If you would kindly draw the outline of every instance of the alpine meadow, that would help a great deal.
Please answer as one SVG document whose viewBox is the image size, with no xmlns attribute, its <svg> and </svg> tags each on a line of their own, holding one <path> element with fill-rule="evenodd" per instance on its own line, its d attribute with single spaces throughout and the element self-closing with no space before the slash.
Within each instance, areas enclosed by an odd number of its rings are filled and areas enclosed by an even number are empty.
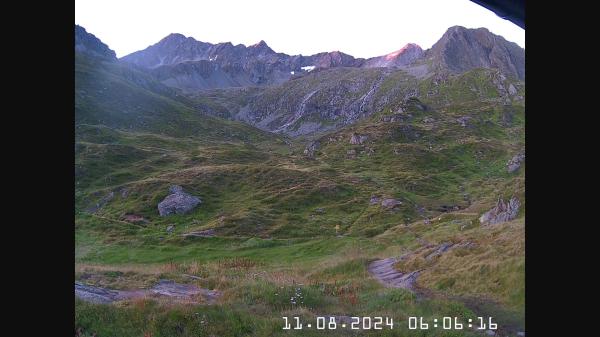
<svg viewBox="0 0 600 337">
<path fill-rule="evenodd" d="M 80 25 L 75 25 L 75 335 L 80 337 L 239 336 L 525 336 L 525 50 L 484 28 L 450 27 L 429 50 L 412 43 L 386 55 L 363 60 L 337 51 L 308 55 L 289 55 L 272 50 L 264 40 L 249 46 L 226 43 L 212 44 L 174 33 L 146 48 L 117 59 L 115 52 Z M 465 323 L 463 329 L 411 329 L 411 316 L 429 322 L 451 316 Z M 342 328 L 341 323 L 351 325 L 354 317 L 393 318 L 393 329 Z M 315 329 L 317 317 L 335 318 L 337 329 Z M 475 327 L 479 317 L 492 317 L 497 329 Z M 294 317 L 314 326 L 296 331 Z M 287 317 L 293 329 L 283 329 Z"/>
</svg>

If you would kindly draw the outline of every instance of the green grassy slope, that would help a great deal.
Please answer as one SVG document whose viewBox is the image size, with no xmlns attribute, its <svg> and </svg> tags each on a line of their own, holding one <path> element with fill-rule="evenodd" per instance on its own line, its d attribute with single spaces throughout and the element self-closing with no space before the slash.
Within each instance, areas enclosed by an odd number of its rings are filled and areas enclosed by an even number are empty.
<svg viewBox="0 0 600 337">
<path fill-rule="evenodd" d="M 309 139 L 284 139 L 240 123 L 200 114 L 203 105 L 244 105 L 243 92 L 213 93 L 218 99 L 192 102 L 138 80 L 129 80 L 119 65 L 95 64 L 78 58 L 76 100 L 75 191 L 76 278 L 89 283 L 119 288 L 146 286 L 163 277 L 196 284 L 225 293 L 217 306 L 172 307 L 150 300 L 113 306 L 76 303 L 76 324 L 90 334 L 130 336 L 199 336 L 284 335 L 280 316 L 328 314 L 392 316 L 405 327 L 392 331 L 371 331 L 365 335 L 406 336 L 413 332 L 406 330 L 407 316 L 436 317 L 454 315 L 464 318 L 476 316 L 458 297 L 484 300 L 508 324 L 522 326 L 524 299 L 524 206 L 517 220 L 489 228 L 479 226 L 477 217 L 492 206 L 497 197 L 518 196 L 524 205 L 524 168 L 510 175 L 504 164 L 524 147 L 524 101 L 513 97 L 507 101 L 493 81 L 494 71 L 480 69 L 436 83 L 430 78 L 419 83 L 419 96 L 408 100 L 398 98 L 372 116 L 337 131 L 315 136 L 322 143 L 312 159 L 301 154 Z M 409 253 L 411 258 L 396 267 L 405 270 L 425 268 L 417 283 L 436 295 L 421 302 L 404 290 L 382 288 L 365 270 L 370 260 Z M 188 214 L 160 218 L 156 205 L 165 197 L 171 184 L 180 184 L 187 191 L 202 198 L 204 203 Z M 454 250 L 434 260 L 424 259 L 435 245 L 445 242 L 475 242 L 476 248 Z M 399 199 L 403 204 L 393 211 L 369 203 L 372 195 Z M 184 238 L 181 233 L 214 228 L 217 238 Z M 389 90 L 403 87 L 406 76 L 400 74 L 381 83 Z M 289 299 L 299 287 L 305 296 L 304 303 L 292 304 Z M 123 220 L 128 213 L 143 216 L 147 223 L 131 223 Z M 115 196 L 93 213 L 87 210 L 112 192 Z M 362 145 L 349 144 L 352 133 L 368 136 Z M 504 85 L 514 83 L 519 95 L 524 97 L 524 84 L 506 79 Z M 311 332 L 304 335 L 346 335 L 341 331 L 326 334 Z M 183 273 L 201 277 L 199 281 L 183 278 Z M 167 235 L 166 226 L 175 224 L 175 231 Z M 434 331 L 426 331 L 422 336 L 440 336 Z M 475 334 L 465 332 L 446 335 L 470 336 Z M 458 211 L 446 211 L 457 205 Z"/>
<path fill-rule="evenodd" d="M 122 130 L 147 132 L 175 137 L 197 137 L 205 141 L 216 140 L 220 142 L 225 141 L 258 142 L 266 140 L 272 141 L 274 136 L 241 123 L 216 118 L 194 108 L 194 103 L 177 92 L 161 84 L 147 74 L 119 63 L 105 62 L 76 53 L 75 76 L 75 124 L 102 125 Z"/>
</svg>

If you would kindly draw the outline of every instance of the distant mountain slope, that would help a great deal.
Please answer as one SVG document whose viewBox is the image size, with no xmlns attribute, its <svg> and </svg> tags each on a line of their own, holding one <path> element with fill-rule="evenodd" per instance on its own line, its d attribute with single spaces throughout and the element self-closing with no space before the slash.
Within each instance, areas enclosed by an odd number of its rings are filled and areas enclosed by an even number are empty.
<svg viewBox="0 0 600 337">
<path fill-rule="evenodd" d="M 280 85 L 258 88 L 233 88 L 199 92 L 189 97 L 210 113 L 222 117 L 241 120 L 267 131 L 286 134 L 292 137 L 339 129 L 379 112 L 385 111 L 400 113 L 409 106 L 412 98 L 421 97 L 433 102 L 438 106 L 475 100 L 491 100 L 500 105 L 524 101 L 524 83 L 513 78 L 508 78 L 495 69 L 475 69 L 459 75 L 449 74 L 441 74 L 421 79 L 413 76 L 403 69 L 381 68 L 334 68 L 314 71 L 304 76 L 290 80 Z M 449 82 L 464 83 L 448 87 Z"/>
<path fill-rule="evenodd" d="M 206 140 L 225 141 L 235 140 L 240 141 L 272 139 L 274 136 L 243 123 L 225 120 L 204 114 L 196 107 L 195 103 L 182 95 L 176 90 L 158 82 L 154 77 L 133 67 L 112 61 L 108 57 L 107 48 L 103 48 L 104 44 L 76 26 L 76 35 L 79 34 L 77 41 L 85 41 L 76 45 L 75 60 L 75 125 L 89 124 L 94 125 L 102 125 L 121 130 L 153 132 L 172 136 L 199 136 Z M 82 52 L 77 46 L 82 44 L 87 46 Z M 90 41 L 97 47 L 90 47 Z"/>
</svg>

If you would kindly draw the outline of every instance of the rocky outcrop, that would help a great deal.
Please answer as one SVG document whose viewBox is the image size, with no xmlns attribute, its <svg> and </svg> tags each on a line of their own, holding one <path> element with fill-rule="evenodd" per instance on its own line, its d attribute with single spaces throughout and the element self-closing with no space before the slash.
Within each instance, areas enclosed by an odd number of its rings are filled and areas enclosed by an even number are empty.
<svg viewBox="0 0 600 337">
<path fill-rule="evenodd" d="M 103 197 L 96 203 L 86 209 L 86 211 L 90 213 L 94 213 L 101 209 L 103 207 L 108 203 L 114 199 L 115 195 L 114 191 L 111 191 Z"/>
<path fill-rule="evenodd" d="M 389 209 L 392 209 L 402 204 L 403 203 L 398 200 L 393 198 L 385 198 L 387 199 L 383 199 L 381 203 L 382 207 Z"/>
<path fill-rule="evenodd" d="M 174 185 L 169 188 L 171 193 L 162 201 L 158 204 L 158 208 L 160 216 L 166 216 L 174 214 L 184 214 L 188 213 L 201 203 L 201 199 L 197 197 L 184 192 L 182 186 Z"/>
<path fill-rule="evenodd" d="M 356 145 L 363 144 L 368 138 L 369 137 L 365 135 L 361 135 L 354 133 L 351 136 L 350 140 L 350 144 Z"/>
<path fill-rule="evenodd" d="M 379 204 L 380 200 L 381 199 L 377 196 L 371 196 L 370 201 L 369 200 L 370 204 L 370 205 L 374 205 Z"/>
<path fill-rule="evenodd" d="M 320 142 L 318 141 L 312 141 L 306 146 L 304 151 L 304 155 L 310 158 L 314 158 L 315 152 L 319 149 L 320 145 Z"/>
<path fill-rule="evenodd" d="M 500 198 L 492 209 L 482 215 L 479 219 L 482 225 L 492 225 L 497 224 L 515 219 L 518 213 L 520 207 L 520 203 L 518 199 L 514 196 L 507 202 L 506 202 Z"/>
<path fill-rule="evenodd" d="M 525 158 L 525 154 L 523 153 L 519 153 L 509 160 L 506 165 L 508 173 L 512 173 L 517 171 L 520 167 L 522 162 Z"/>
<path fill-rule="evenodd" d="M 93 34 L 89 33 L 82 27 L 78 25 L 75 25 L 75 51 L 79 53 L 85 54 L 99 58 L 109 61 L 117 61 L 115 52 L 111 49 Z"/>
<path fill-rule="evenodd" d="M 499 69 L 501 73 L 512 76 L 521 80 L 525 80 L 525 50 L 515 43 L 507 41 L 502 37 L 494 34 L 485 28 L 469 29 L 459 26 L 455 26 L 449 28 L 439 41 L 434 44 L 431 49 L 427 51 L 425 57 L 432 59 L 432 64 L 439 70 L 447 70 L 453 73 L 461 73 L 476 68 L 490 68 Z"/>
</svg>

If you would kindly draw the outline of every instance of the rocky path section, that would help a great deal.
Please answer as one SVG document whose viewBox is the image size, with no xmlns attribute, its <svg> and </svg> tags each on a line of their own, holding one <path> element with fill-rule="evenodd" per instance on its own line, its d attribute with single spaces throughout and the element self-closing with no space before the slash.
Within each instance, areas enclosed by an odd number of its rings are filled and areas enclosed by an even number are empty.
<svg viewBox="0 0 600 337">
<path fill-rule="evenodd" d="M 170 299 L 177 302 L 202 303 L 214 304 L 221 294 L 219 291 L 202 288 L 189 284 L 181 284 L 168 280 L 161 280 L 151 288 L 147 289 L 121 290 L 114 290 L 105 288 L 86 285 L 80 282 L 75 282 L 75 296 L 85 301 L 105 304 L 127 299 L 131 299 L 149 297 L 162 297 Z"/>
<path fill-rule="evenodd" d="M 415 271 L 408 273 L 402 273 L 394 268 L 394 264 L 401 260 L 401 259 L 392 257 L 372 262 L 368 267 L 368 271 L 382 284 L 387 287 L 391 287 L 402 288 L 410 290 L 414 290 L 414 285 L 418 276 L 421 271 Z"/>
<path fill-rule="evenodd" d="M 406 257 L 406 255 L 399 257 L 393 257 L 377 260 L 369 264 L 368 268 L 368 272 L 382 284 L 387 287 L 406 289 L 413 292 L 419 299 L 429 299 L 441 297 L 437 294 L 427 289 L 419 288 L 417 290 L 415 283 L 420 273 L 423 269 L 407 273 L 403 273 L 395 269 L 394 265 Z M 474 299 L 457 296 L 443 296 L 440 298 L 449 299 L 461 302 L 479 316 L 492 316 L 498 319 L 499 330 L 478 330 L 474 325 L 473 330 L 483 335 L 492 336 L 525 336 L 524 327 L 519 321 L 513 318 L 497 303 L 481 299 Z M 446 242 L 437 246 L 433 252 L 427 255 L 426 259 L 429 260 L 441 255 L 452 249 L 462 247 L 469 247 L 475 244 L 468 241 L 458 244 L 454 244 Z M 343 319 L 336 317 L 336 321 L 343 321 Z"/>
<path fill-rule="evenodd" d="M 97 303 L 110 303 L 119 300 L 121 296 L 119 291 L 111 290 L 103 288 L 85 285 L 79 282 L 75 282 L 75 295 L 81 299 L 88 302 Z"/>
<path fill-rule="evenodd" d="M 424 270 L 424 269 L 414 271 L 407 273 L 403 273 L 395 269 L 394 265 L 398 262 L 406 258 L 409 254 L 398 257 L 392 257 L 374 261 L 368 267 L 368 271 L 381 283 L 385 286 L 390 287 L 403 288 L 408 290 L 415 291 L 415 284 L 420 272 Z M 429 261 L 455 248 L 474 247 L 475 243 L 468 241 L 457 244 L 454 244 L 450 242 L 443 242 L 436 247 L 434 246 L 428 246 L 425 248 L 434 247 L 436 248 L 424 258 Z"/>
</svg>

